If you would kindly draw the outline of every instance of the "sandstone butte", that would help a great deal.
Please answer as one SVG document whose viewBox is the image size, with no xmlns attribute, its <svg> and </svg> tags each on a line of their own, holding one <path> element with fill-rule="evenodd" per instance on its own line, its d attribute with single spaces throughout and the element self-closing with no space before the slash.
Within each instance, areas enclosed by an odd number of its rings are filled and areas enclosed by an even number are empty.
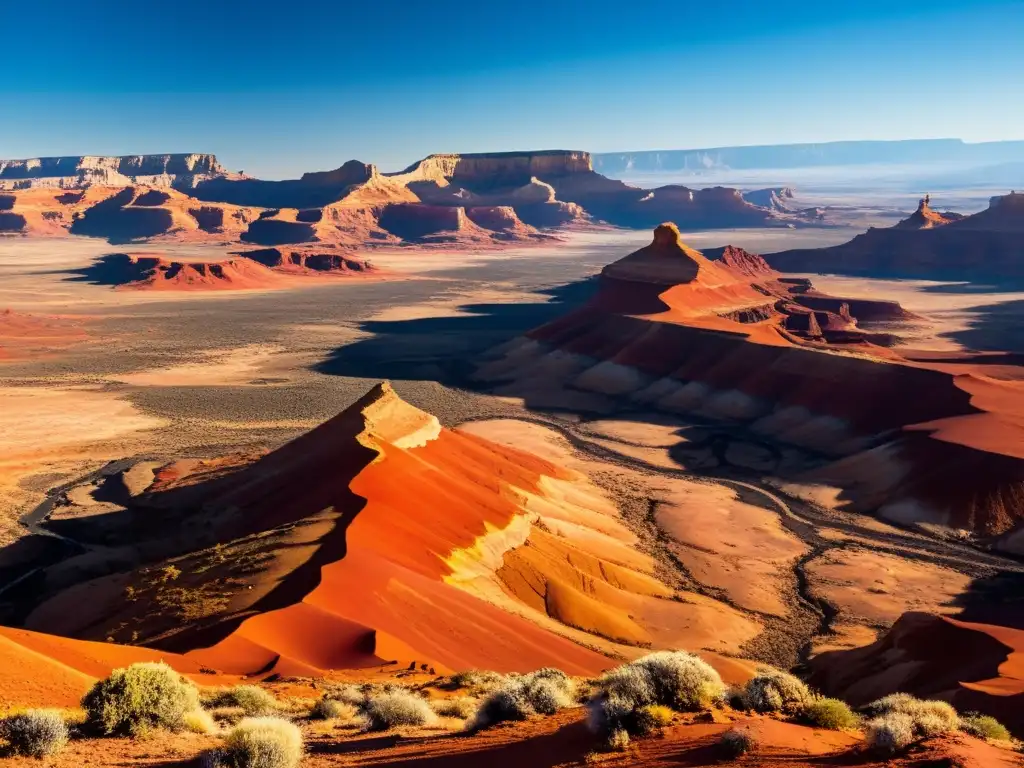
<svg viewBox="0 0 1024 768">
<path fill-rule="evenodd" d="M 673 226 L 657 228 L 652 244 L 603 269 L 600 289 L 588 304 L 492 351 L 475 376 L 499 391 L 541 405 L 552 392 L 597 393 L 645 409 L 715 418 L 744 425 L 751 433 L 828 459 L 794 482 L 838 488 L 841 508 L 877 515 L 902 524 L 928 523 L 987 536 L 990 546 L 1019 555 L 1024 551 L 1020 501 L 1024 492 L 1024 373 L 1014 355 L 915 356 L 892 348 L 890 335 L 862 331 L 857 320 L 898 320 L 908 314 L 896 303 L 823 296 L 806 281 L 779 277 L 759 258 L 729 247 L 717 253 L 717 262 L 683 244 Z"/>
<path fill-rule="evenodd" d="M 1024 193 L 1012 192 L 991 198 L 987 209 L 969 216 L 935 212 L 924 198 L 914 214 L 891 228 L 872 228 L 847 243 L 825 248 L 788 250 L 764 256 L 774 268 L 789 272 L 812 272 L 939 280 L 1020 280 L 1024 275 Z"/>
<path fill-rule="evenodd" d="M 757 226 L 817 220 L 787 208 L 770 195 L 765 206 L 748 202 L 738 190 L 719 187 L 699 190 L 673 185 L 644 190 L 597 174 L 587 152 L 553 150 L 549 151 L 468 155 L 432 155 L 397 173 L 381 173 L 375 166 L 353 160 L 332 171 L 307 173 L 295 180 L 265 181 L 225 170 L 212 154 L 42 158 L 0 162 L 0 233 L 45 236 L 79 235 L 106 238 L 117 244 L 137 241 L 243 243 L 272 246 L 312 243 L 343 248 L 406 243 L 480 248 L 549 241 L 553 230 L 586 221 L 646 227 L 668 218 L 693 227 Z"/>
</svg>

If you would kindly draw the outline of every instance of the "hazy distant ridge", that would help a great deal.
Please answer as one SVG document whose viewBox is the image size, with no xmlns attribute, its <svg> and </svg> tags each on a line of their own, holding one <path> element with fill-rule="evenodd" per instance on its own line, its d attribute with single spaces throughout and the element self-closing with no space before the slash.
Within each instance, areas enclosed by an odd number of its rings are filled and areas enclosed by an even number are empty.
<svg viewBox="0 0 1024 768">
<path fill-rule="evenodd" d="M 959 139 L 931 139 L 892 141 L 852 141 L 806 144 L 795 144 L 601 153 L 593 154 L 593 164 L 596 171 L 608 175 L 665 171 L 684 171 L 696 172 L 715 169 L 743 169 L 804 168 L 822 166 L 909 163 L 943 163 L 952 162 L 985 164 L 1024 160 L 1024 141 L 1002 141 L 969 144 Z"/>
</svg>

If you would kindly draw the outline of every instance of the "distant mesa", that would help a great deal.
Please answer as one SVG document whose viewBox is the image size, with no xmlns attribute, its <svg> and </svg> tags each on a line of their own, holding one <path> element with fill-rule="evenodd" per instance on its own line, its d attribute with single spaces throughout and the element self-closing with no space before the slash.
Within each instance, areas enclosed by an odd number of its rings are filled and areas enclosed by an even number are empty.
<svg viewBox="0 0 1024 768">
<path fill-rule="evenodd" d="M 751 437 L 785 447 L 771 466 L 798 494 L 809 488 L 822 490 L 838 507 L 876 515 L 899 524 L 968 532 L 1007 552 L 1024 553 L 1024 449 L 1024 372 L 1013 354 L 948 356 L 938 361 L 893 348 L 901 322 L 914 318 L 895 302 L 847 298 L 821 293 L 808 279 L 784 277 L 773 269 L 777 263 L 734 247 L 699 252 L 683 243 L 675 226 L 659 225 L 651 244 L 604 268 L 598 292 L 587 304 L 491 351 L 479 362 L 475 379 L 498 394 L 521 397 L 536 408 L 568 402 L 602 402 L 651 411 L 688 415 L 742 426 Z M 932 229 L 908 232 L 915 236 L 937 235 L 969 224 L 970 217 Z M 727 466 L 727 458 L 709 450 L 695 453 L 704 466 Z M 1015 205 L 1012 196 L 993 206 Z"/>
<path fill-rule="evenodd" d="M 549 150 L 532 152 L 431 155 L 397 173 L 381 173 L 374 165 L 352 160 L 334 170 L 306 173 L 296 180 L 266 181 L 227 171 L 211 154 L 44 158 L 0 162 L 0 233 L 54 236 L 69 234 L 105 238 L 114 243 L 160 240 L 195 242 L 243 242 L 269 246 L 320 243 L 353 247 L 407 243 L 483 247 L 543 241 L 552 235 L 543 233 L 587 222 L 646 228 L 668 218 L 686 226 L 709 228 L 817 223 L 818 212 L 789 209 L 787 188 L 750 193 L 753 203 L 736 189 L 718 187 L 696 190 L 674 184 L 645 190 L 595 173 L 589 152 Z"/>
<path fill-rule="evenodd" d="M 77 271 L 75 279 L 125 290 L 191 291 L 276 289 L 295 286 L 294 277 L 341 276 L 378 276 L 381 272 L 368 262 L 337 253 L 300 250 L 285 251 L 275 248 L 240 253 L 220 261 L 172 260 L 159 254 L 143 253 L 118 253 L 102 256 L 91 265 Z"/>
<path fill-rule="evenodd" d="M 1024 193 L 1012 192 L 991 198 L 988 209 L 966 216 L 950 212 L 937 213 L 931 206 L 930 199 L 924 198 L 912 215 L 890 228 L 873 228 L 844 244 L 824 248 L 791 250 L 765 255 L 765 259 L 775 268 L 785 272 L 811 272 L 943 280 L 1024 280 Z"/>
<path fill-rule="evenodd" d="M 950 162 L 972 163 L 978 166 L 1024 160 L 1024 141 L 1006 141 L 967 143 L 959 139 L 931 139 L 925 140 L 875 141 L 848 141 L 795 144 L 616 152 L 595 154 L 594 166 L 601 173 L 616 176 L 638 173 L 667 172 L 695 174 L 727 169 L 735 170 L 813 168 L 817 167 Z"/>
</svg>

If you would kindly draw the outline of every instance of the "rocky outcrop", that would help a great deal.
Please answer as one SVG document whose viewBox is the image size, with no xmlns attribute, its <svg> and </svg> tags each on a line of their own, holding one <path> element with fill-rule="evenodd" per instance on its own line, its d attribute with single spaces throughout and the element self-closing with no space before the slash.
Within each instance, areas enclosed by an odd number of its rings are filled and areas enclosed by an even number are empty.
<svg viewBox="0 0 1024 768">
<path fill-rule="evenodd" d="M 1024 193 L 1013 193 L 993 198 L 987 210 L 957 219 L 955 215 L 935 213 L 924 200 L 911 217 L 891 228 L 872 228 L 847 243 L 826 248 L 793 250 L 765 255 L 765 259 L 775 268 L 784 272 L 827 272 L 841 274 L 941 280 L 1024 279 Z"/>
<path fill-rule="evenodd" d="M 310 248 L 296 249 L 269 248 L 242 252 L 237 255 L 271 268 L 290 272 L 341 273 L 357 273 L 364 274 L 378 271 L 370 262 L 352 257 L 344 253 L 328 252 Z"/>
</svg>

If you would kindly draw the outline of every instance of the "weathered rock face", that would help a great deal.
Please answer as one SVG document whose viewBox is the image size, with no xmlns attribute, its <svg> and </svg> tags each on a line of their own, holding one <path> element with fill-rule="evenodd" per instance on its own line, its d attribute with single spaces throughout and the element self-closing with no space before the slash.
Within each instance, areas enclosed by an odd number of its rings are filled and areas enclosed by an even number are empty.
<svg viewBox="0 0 1024 768">
<path fill-rule="evenodd" d="M 164 185 L 169 187 L 177 177 L 212 176 L 227 174 L 226 170 L 212 154 L 170 154 L 166 155 L 104 156 L 79 156 L 36 158 L 17 160 L 0 160 L 0 184 L 11 187 L 26 188 L 37 186 L 83 186 L 93 184 L 125 185 L 132 183 L 148 183 L 158 187 L 162 184 L 149 177 L 166 178 Z"/>
</svg>

